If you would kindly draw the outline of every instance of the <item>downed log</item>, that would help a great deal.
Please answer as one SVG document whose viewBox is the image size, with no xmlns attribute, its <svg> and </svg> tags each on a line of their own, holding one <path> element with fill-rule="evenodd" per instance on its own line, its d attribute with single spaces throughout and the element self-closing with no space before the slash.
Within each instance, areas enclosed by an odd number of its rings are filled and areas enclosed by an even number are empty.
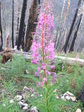
<svg viewBox="0 0 84 112">
<path fill-rule="evenodd" d="M 16 52 L 16 54 L 24 56 L 25 60 L 26 59 L 32 60 L 33 59 L 31 55 L 31 53 L 27 52 L 20 51 L 16 49 L 7 49 L 7 50 L 0 52 L 0 55 L 2 55 L 4 59 L 4 56 L 7 57 L 6 61 L 8 59 L 8 60 L 11 59 L 11 54 L 13 57 L 13 53 L 14 55 Z M 65 57 L 67 56 L 63 57 L 65 56 L 59 56 L 55 55 L 55 59 L 59 59 L 63 61 L 65 61 L 69 64 L 71 64 L 71 65 L 75 63 L 75 62 L 81 65 L 84 65 L 84 59 L 76 58 Z M 3 61 L 2 60 L 2 62 L 3 62 Z M 9 57 L 9 59 L 8 58 Z"/>
<path fill-rule="evenodd" d="M 74 58 L 67 57 L 59 56 L 55 56 L 55 58 L 57 58 L 67 62 L 68 64 L 72 64 L 76 62 L 81 65 L 84 65 L 84 59 Z"/>
</svg>

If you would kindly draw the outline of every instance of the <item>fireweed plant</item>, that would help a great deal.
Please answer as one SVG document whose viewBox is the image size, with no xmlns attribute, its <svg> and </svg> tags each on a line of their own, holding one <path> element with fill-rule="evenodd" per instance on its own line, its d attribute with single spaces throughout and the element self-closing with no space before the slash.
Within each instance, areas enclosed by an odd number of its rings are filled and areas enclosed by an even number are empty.
<svg viewBox="0 0 84 112">
<path fill-rule="evenodd" d="M 37 70 L 35 74 L 36 77 L 42 77 L 38 79 L 40 80 L 35 87 L 35 85 L 31 85 L 36 88 L 36 89 L 39 93 L 40 95 L 36 98 L 31 100 L 32 105 L 36 106 L 40 111 L 41 112 L 54 112 L 58 111 L 57 108 L 58 105 L 62 103 L 62 100 L 60 103 L 60 100 L 56 100 L 54 91 L 57 87 L 59 84 L 56 79 L 57 79 L 56 73 L 52 71 L 55 67 L 54 56 L 55 55 L 54 48 L 54 44 L 52 34 L 54 27 L 54 14 L 52 10 L 53 8 L 53 6 L 50 0 L 46 0 L 46 1 L 44 0 L 43 4 L 41 6 L 39 17 L 38 19 L 37 30 L 36 32 L 32 32 L 35 34 L 35 37 L 33 41 L 32 50 L 32 58 L 33 58 L 32 62 L 33 64 L 37 64 L 38 66 Z"/>
<path fill-rule="evenodd" d="M 51 71 L 50 73 L 48 69 L 51 68 L 49 69 L 54 69 L 55 67 L 54 62 L 50 67 L 50 65 L 54 60 L 54 56 L 55 54 L 54 49 L 54 45 L 52 36 L 52 32 L 54 28 L 54 22 L 53 24 L 54 19 L 54 15 L 52 11 L 51 10 L 52 5 L 50 3 L 50 1 L 47 1 L 43 3 L 40 13 L 39 17 L 39 21 L 37 26 L 38 32 L 35 32 L 35 40 L 33 41 L 32 50 L 32 56 L 33 58 L 32 63 L 34 64 L 38 64 L 38 69 L 36 73 L 35 72 L 35 76 L 37 76 L 41 75 L 40 72 L 41 71 L 43 70 L 44 76 L 43 81 L 38 83 L 40 84 L 38 85 L 44 86 L 42 85 L 47 84 L 47 76 L 52 74 L 51 73 Z M 56 78 L 56 73 L 54 72 L 52 72 L 54 76 L 53 78 Z M 49 6 L 51 5 L 51 7 Z"/>
</svg>

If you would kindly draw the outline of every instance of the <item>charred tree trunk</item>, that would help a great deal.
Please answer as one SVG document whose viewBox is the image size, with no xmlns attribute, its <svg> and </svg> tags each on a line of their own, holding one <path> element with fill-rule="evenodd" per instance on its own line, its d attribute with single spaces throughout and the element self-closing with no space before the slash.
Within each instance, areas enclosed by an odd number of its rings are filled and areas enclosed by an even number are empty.
<svg viewBox="0 0 84 112">
<path fill-rule="evenodd" d="M 64 46 L 64 52 L 66 53 L 69 40 L 73 30 L 74 26 L 77 16 L 81 2 L 81 0 L 79 0 L 78 3 L 76 11 L 74 17 L 70 30 L 67 38 Z"/>
<path fill-rule="evenodd" d="M 12 48 L 14 48 L 14 0 L 12 0 Z"/>
<path fill-rule="evenodd" d="M 79 22 L 77 26 L 77 30 L 75 32 L 74 37 L 72 41 L 71 46 L 69 51 L 73 51 L 74 46 L 77 35 L 81 21 L 83 15 L 81 13 L 80 17 Z"/>
<path fill-rule="evenodd" d="M 0 51 L 2 51 L 3 40 L 2 35 L 2 30 L 1 17 L 1 1 L 0 3 Z"/>
<path fill-rule="evenodd" d="M 27 4 L 27 0 L 24 0 L 23 3 L 22 11 L 21 16 L 20 26 L 18 39 L 17 46 L 18 51 L 21 44 L 22 46 L 22 42 L 24 39 L 23 40 L 24 36 L 23 38 L 24 33 L 24 29 L 25 25 L 24 27 L 25 23 L 25 15 Z"/>
<path fill-rule="evenodd" d="M 15 43 L 17 47 L 18 36 L 19 32 L 19 27 L 20 19 L 19 15 L 20 17 L 20 12 L 21 0 L 19 0 L 19 1 L 18 5 L 19 3 L 18 8 L 18 16 L 17 21 L 17 25 L 16 38 L 16 43 Z"/>
<path fill-rule="evenodd" d="M 24 47 L 24 51 L 28 52 L 29 51 L 32 44 L 33 36 L 32 32 L 35 32 L 36 28 L 36 24 L 33 23 L 36 22 L 37 22 L 38 14 L 38 7 L 40 3 L 40 0 L 33 0 L 32 5 L 31 3 L 30 13 L 28 21 L 27 29 L 26 34 L 25 44 Z"/>
<path fill-rule="evenodd" d="M 22 49 L 24 49 L 24 40 L 25 30 L 25 26 L 26 26 L 24 22 L 23 34 L 22 35 L 23 39 L 22 37 L 22 44 L 21 42 L 22 46 Z"/>
</svg>

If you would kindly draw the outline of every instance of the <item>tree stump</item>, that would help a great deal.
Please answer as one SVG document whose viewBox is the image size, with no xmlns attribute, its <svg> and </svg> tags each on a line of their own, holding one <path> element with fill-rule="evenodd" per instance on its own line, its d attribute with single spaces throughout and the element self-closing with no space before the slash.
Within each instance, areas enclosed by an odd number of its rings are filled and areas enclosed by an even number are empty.
<svg viewBox="0 0 84 112">
<path fill-rule="evenodd" d="M 12 53 L 10 49 L 5 50 L 2 54 L 1 53 L 2 57 L 1 63 L 4 64 L 9 60 L 12 61 Z"/>
</svg>

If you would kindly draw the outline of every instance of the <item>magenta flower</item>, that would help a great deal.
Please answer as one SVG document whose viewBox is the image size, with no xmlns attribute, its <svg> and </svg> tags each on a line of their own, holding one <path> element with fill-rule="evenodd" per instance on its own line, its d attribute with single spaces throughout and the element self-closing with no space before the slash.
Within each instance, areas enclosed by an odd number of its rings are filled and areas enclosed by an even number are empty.
<svg viewBox="0 0 84 112">
<path fill-rule="evenodd" d="M 43 78 L 43 81 L 44 83 L 47 82 L 47 78 Z"/>
<path fill-rule="evenodd" d="M 42 69 L 46 69 L 46 65 L 43 61 L 42 65 Z"/>
<path fill-rule="evenodd" d="M 51 74 L 51 72 L 48 72 L 49 77 Z"/>
<path fill-rule="evenodd" d="M 38 72 L 35 72 L 35 75 L 36 77 L 39 76 Z"/>
<path fill-rule="evenodd" d="M 37 71 L 40 72 L 41 68 L 39 66 Z"/>
<path fill-rule="evenodd" d="M 39 87 L 43 84 L 41 82 L 38 82 L 37 86 Z"/>
<path fill-rule="evenodd" d="M 57 78 L 57 76 L 55 72 L 53 72 L 53 78 Z"/>
<path fill-rule="evenodd" d="M 49 68 L 54 69 L 55 67 L 55 65 L 51 65 L 51 67 Z"/>
<path fill-rule="evenodd" d="M 37 60 L 32 60 L 30 61 L 34 64 L 37 64 Z"/>
<path fill-rule="evenodd" d="M 52 83 L 55 83 L 55 80 L 53 78 L 51 79 Z"/>
</svg>

